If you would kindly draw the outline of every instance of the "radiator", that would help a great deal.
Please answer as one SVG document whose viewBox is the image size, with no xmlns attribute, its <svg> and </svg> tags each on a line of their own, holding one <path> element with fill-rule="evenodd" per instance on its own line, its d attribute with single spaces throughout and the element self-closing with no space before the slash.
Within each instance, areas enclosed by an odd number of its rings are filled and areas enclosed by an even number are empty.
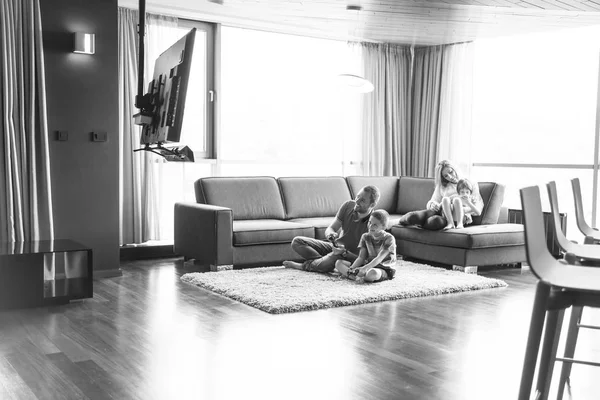
<svg viewBox="0 0 600 400">
<path fill-rule="evenodd" d="M 549 212 L 543 212 L 543 216 L 544 222 L 546 239 L 548 248 L 552 255 L 556 258 L 562 258 L 561 250 L 556 240 L 556 236 L 552 227 L 552 214 Z M 508 209 L 508 223 L 518 223 L 523 224 L 523 214 L 521 209 Z M 560 219 L 561 229 L 566 237 L 567 223 L 567 217 L 566 213 L 559 213 Z"/>
</svg>

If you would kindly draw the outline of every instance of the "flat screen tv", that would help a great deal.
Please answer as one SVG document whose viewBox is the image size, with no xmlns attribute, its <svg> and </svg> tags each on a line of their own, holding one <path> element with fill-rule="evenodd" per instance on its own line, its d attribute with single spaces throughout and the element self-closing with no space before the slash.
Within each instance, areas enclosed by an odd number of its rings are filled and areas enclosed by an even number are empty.
<svg viewBox="0 0 600 400">
<path fill-rule="evenodd" d="M 148 145 L 180 142 L 181 130 L 185 108 L 188 85 L 193 53 L 196 29 L 194 28 L 160 55 L 155 62 L 153 78 L 148 87 L 148 96 L 150 94 L 152 115 L 150 123 L 144 124 L 142 130 L 140 144 Z"/>
</svg>

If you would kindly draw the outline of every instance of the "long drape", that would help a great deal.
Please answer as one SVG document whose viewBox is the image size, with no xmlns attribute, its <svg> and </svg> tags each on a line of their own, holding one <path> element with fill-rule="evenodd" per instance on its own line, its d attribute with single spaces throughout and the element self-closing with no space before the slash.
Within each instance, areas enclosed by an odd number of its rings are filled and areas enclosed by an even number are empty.
<svg viewBox="0 0 600 400">
<path fill-rule="evenodd" d="M 412 132 L 413 140 L 411 149 L 412 159 L 412 167 L 410 175 L 419 176 L 432 176 L 437 162 L 437 148 L 439 137 L 439 120 L 441 89 L 442 85 L 443 46 L 431 46 L 422 48 L 416 48 L 414 55 L 414 85 L 412 114 L 413 122 Z"/>
<path fill-rule="evenodd" d="M 159 156 L 143 151 L 134 153 L 133 149 L 140 149 L 140 126 L 134 125 L 132 117 L 138 111 L 134 103 L 137 92 L 139 44 L 137 29 L 139 18 L 138 11 L 119 7 L 119 76 L 120 170 L 120 244 L 142 243 L 151 240 L 161 240 L 160 233 L 161 209 L 160 205 L 164 163 Z M 177 18 L 146 14 L 146 22 L 144 84 L 144 91 L 147 90 L 147 83 L 152 79 L 154 63 L 158 56 L 181 37 L 181 33 L 169 28 L 177 27 Z"/>
<path fill-rule="evenodd" d="M 383 176 L 410 174 L 411 156 L 409 150 L 411 146 L 411 93 L 412 79 L 411 75 L 412 49 L 408 46 L 403 46 L 388 44 L 360 43 L 363 63 L 363 75 L 372 82 L 375 88 L 372 94 L 364 96 L 362 125 L 363 129 L 362 151 L 363 173 L 369 175 Z"/>
<path fill-rule="evenodd" d="M 0 195 L 0 241 L 17 242 L 35 240 L 52 240 L 54 236 L 46 99 L 44 61 L 41 16 L 38 0 L 1 0 L 0 5 Z"/>
<path fill-rule="evenodd" d="M 451 159 L 468 176 L 471 160 L 471 124 L 473 52 L 471 43 L 422 47 L 415 48 L 385 44 L 361 43 L 364 76 L 376 86 L 374 92 L 365 96 L 363 104 L 362 159 L 364 175 L 388 175 L 433 176 L 436 163 L 441 159 Z"/>
<path fill-rule="evenodd" d="M 139 15 L 138 11 L 119 7 L 118 13 L 119 61 L 119 127 L 120 199 L 120 243 L 140 243 L 144 237 L 144 207 L 143 188 L 146 162 L 144 154 L 134 154 L 133 150 L 139 148 L 140 128 L 134 124 L 132 116 L 137 112 L 135 106 L 135 96 L 137 92 L 138 70 L 138 49 L 139 43 L 137 29 Z"/>
</svg>

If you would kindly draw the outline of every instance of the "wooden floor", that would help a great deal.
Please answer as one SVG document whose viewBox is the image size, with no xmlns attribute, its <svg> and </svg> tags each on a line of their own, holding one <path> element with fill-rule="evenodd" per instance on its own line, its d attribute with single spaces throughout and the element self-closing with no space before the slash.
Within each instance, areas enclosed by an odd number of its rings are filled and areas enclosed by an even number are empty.
<svg viewBox="0 0 600 400">
<path fill-rule="evenodd" d="M 184 268 L 181 258 L 123 263 L 123 277 L 95 280 L 94 298 L 64 306 L 0 312 L 0 399 L 345 399 L 438 399 L 449 400 L 516 399 L 532 303 L 535 280 L 529 271 L 516 269 L 479 272 L 483 275 L 504 279 L 510 287 L 280 315 L 272 315 L 179 281 L 179 277 L 192 269 Z M 572 399 L 597 399 L 600 392 L 600 368 L 575 365 L 572 374 Z M 575 356 L 600 361 L 600 331 L 582 331 Z M 584 322 L 600 325 L 600 313 L 585 309 Z"/>
</svg>

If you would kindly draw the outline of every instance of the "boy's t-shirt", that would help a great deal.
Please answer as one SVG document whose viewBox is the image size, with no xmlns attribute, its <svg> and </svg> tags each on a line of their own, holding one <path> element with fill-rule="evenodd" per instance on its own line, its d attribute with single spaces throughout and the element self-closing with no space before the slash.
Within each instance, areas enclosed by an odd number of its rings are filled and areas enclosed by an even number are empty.
<svg viewBox="0 0 600 400">
<path fill-rule="evenodd" d="M 380 263 L 386 265 L 395 263 L 396 259 L 396 244 L 394 236 L 387 232 L 383 231 L 380 237 L 376 238 L 368 232 L 363 234 L 360 241 L 358 248 L 366 248 L 367 252 L 367 258 L 365 263 L 372 261 L 379 253 L 383 249 L 388 250 L 390 254 Z"/>
</svg>

